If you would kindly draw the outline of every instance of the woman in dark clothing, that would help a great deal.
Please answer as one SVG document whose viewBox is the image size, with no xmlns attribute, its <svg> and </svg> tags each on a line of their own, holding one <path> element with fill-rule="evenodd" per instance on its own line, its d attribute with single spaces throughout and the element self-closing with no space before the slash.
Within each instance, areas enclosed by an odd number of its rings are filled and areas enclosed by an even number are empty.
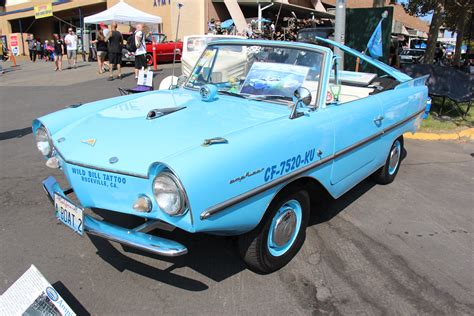
<svg viewBox="0 0 474 316">
<path fill-rule="evenodd" d="M 109 72 L 110 70 L 110 75 L 108 79 L 109 81 L 114 80 L 113 75 L 113 70 L 115 64 L 118 74 L 116 79 L 122 79 L 121 70 L 121 60 L 122 48 L 123 38 L 121 33 L 117 29 L 118 26 L 116 22 L 112 22 L 112 30 L 110 35 L 108 39 L 108 52 L 110 65 Z"/>
<path fill-rule="evenodd" d="M 62 57 L 64 53 L 64 49 L 63 40 L 61 40 L 58 34 L 53 34 L 54 44 L 54 55 L 55 67 L 56 65 L 55 71 L 62 71 Z"/>
<path fill-rule="evenodd" d="M 40 39 L 41 38 L 37 38 L 36 40 L 37 42 L 36 49 L 38 57 L 38 60 L 43 60 L 44 50 L 43 50 L 44 48 L 42 43 Z"/>
<path fill-rule="evenodd" d="M 104 68 L 105 58 L 107 54 L 108 47 L 107 46 L 107 42 L 105 41 L 105 37 L 101 28 L 98 35 L 97 40 L 91 42 L 96 44 L 97 55 L 98 69 L 99 67 L 98 73 L 100 74 L 104 73 Z"/>
</svg>

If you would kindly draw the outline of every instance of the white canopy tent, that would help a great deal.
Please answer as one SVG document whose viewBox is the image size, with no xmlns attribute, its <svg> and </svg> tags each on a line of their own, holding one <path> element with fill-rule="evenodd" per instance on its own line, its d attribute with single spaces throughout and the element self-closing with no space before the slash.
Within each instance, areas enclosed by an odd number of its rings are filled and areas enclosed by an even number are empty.
<svg viewBox="0 0 474 316">
<path fill-rule="evenodd" d="M 106 24 L 110 24 L 113 22 L 120 24 L 125 24 L 142 23 L 150 25 L 163 23 L 161 17 L 152 15 L 145 12 L 139 10 L 129 5 L 122 0 L 120 2 L 108 9 L 104 11 L 84 18 L 84 23 L 89 24 L 98 24 L 102 22 Z"/>
</svg>

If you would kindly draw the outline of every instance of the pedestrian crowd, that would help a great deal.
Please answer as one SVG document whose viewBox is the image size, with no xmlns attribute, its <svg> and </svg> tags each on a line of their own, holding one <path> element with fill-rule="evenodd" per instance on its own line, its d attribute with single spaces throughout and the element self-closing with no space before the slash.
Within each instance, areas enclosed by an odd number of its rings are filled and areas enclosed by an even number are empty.
<svg viewBox="0 0 474 316">
<path fill-rule="evenodd" d="M 43 61 L 46 62 L 54 62 L 55 67 L 55 71 L 63 71 L 63 57 L 65 54 L 68 62 L 68 69 L 77 69 L 78 36 L 74 33 L 74 28 L 70 27 L 66 35 L 62 37 L 56 33 L 52 35 L 52 39 L 47 39 L 43 41 L 33 35 L 29 35 L 26 41 L 31 62 Z M 118 25 L 114 22 L 109 27 L 103 23 L 99 23 L 99 29 L 95 40 L 91 41 L 97 52 L 98 75 L 109 73 L 107 80 L 111 81 L 117 79 L 122 79 L 121 69 L 122 57 L 122 51 L 125 41 L 121 32 L 117 31 Z M 147 67 L 145 39 L 146 35 L 143 24 L 139 23 L 133 29 L 132 35 L 126 41 L 128 51 L 134 53 L 135 59 L 135 78 L 138 78 L 139 70 Z M 2 61 L 8 58 L 8 51 L 2 40 L 0 42 L 0 58 Z M 0 73 L 3 73 L 1 66 Z"/>
<path fill-rule="evenodd" d="M 39 38 L 35 38 L 34 35 L 30 35 L 26 41 L 28 46 L 29 53 L 29 57 L 32 62 L 36 62 L 37 60 L 41 60 L 45 62 L 54 62 L 55 67 L 55 71 L 62 71 L 62 63 L 63 55 L 66 55 L 68 62 L 68 69 L 77 68 L 77 60 L 78 38 L 72 27 L 70 27 L 67 34 L 63 37 L 56 33 L 52 34 L 52 39 L 47 39 L 42 42 Z"/>
<path fill-rule="evenodd" d="M 297 34 L 300 29 L 315 27 L 325 26 L 325 22 L 319 19 L 298 19 L 295 17 L 283 17 L 285 18 L 271 20 L 267 19 L 261 19 L 260 22 L 261 28 L 259 28 L 259 20 L 254 19 L 250 20 L 245 30 L 240 33 L 237 32 L 234 24 L 226 24 L 212 18 L 208 23 L 208 33 L 216 35 L 239 35 L 254 39 L 262 39 L 286 41 L 297 41 Z"/>
<path fill-rule="evenodd" d="M 126 39 L 123 38 L 123 34 L 117 30 L 118 26 L 114 21 L 111 25 L 111 30 L 108 29 L 108 26 L 103 23 L 99 24 L 100 28 L 96 40 L 92 41 L 97 52 L 97 56 L 98 74 L 102 74 L 108 71 L 109 73 L 107 80 L 110 81 L 117 79 L 122 79 L 121 68 L 123 47 L 126 47 L 127 51 L 134 54 L 135 62 L 135 77 L 137 80 L 138 76 L 139 70 L 147 67 L 146 53 L 146 45 L 145 40 L 146 36 L 143 24 L 139 23 L 132 28 L 132 34 Z M 114 76 L 114 71 L 116 71 L 116 76 Z"/>
</svg>

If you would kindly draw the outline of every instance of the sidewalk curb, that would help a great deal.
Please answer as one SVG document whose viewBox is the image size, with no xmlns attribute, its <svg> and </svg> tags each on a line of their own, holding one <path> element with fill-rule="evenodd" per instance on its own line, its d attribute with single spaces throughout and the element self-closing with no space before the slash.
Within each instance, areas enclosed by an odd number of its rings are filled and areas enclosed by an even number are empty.
<svg viewBox="0 0 474 316">
<path fill-rule="evenodd" d="M 405 133 L 404 136 L 406 139 L 427 140 L 437 141 L 442 140 L 456 140 L 467 139 L 474 140 L 474 128 L 469 128 L 456 133 L 427 133 L 421 132 L 413 134 L 414 133 Z"/>
</svg>

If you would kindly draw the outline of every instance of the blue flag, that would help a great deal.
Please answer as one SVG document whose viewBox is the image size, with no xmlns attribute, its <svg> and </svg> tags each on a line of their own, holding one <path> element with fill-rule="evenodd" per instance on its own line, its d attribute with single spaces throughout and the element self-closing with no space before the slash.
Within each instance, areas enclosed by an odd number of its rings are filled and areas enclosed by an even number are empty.
<svg viewBox="0 0 474 316">
<path fill-rule="evenodd" d="M 378 58 L 383 56 L 382 37 L 382 24 L 383 18 L 378 24 L 376 28 L 368 42 L 367 46 L 370 56 L 375 57 L 373 58 Z"/>
</svg>

